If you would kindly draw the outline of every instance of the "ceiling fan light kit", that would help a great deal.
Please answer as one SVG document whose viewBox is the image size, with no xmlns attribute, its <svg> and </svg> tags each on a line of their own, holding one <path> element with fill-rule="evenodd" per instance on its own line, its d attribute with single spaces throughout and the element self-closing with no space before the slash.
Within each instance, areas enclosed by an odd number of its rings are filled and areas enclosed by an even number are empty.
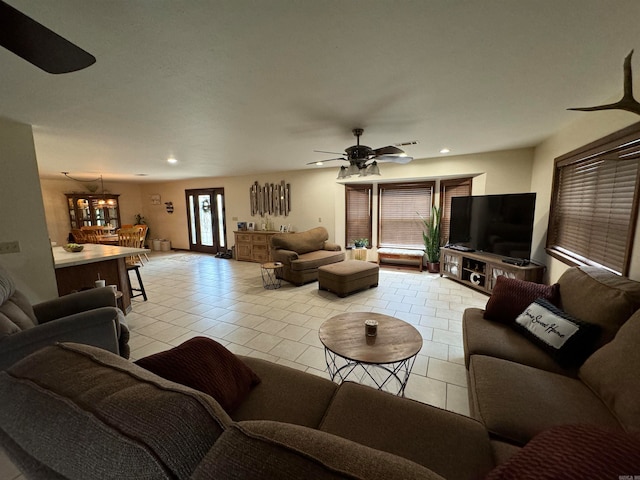
<svg viewBox="0 0 640 480">
<path fill-rule="evenodd" d="M 377 176 L 381 175 L 380 170 L 378 166 L 376 161 L 373 161 L 369 166 L 367 169 L 367 175 L 377 175 Z"/>
<path fill-rule="evenodd" d="M 351 163 L 348 168 L 347 171 L 347 176 L 351 176 L 356 175 L 360 173 L 360 169 L 356 163 Z"/>
<path fill-rule="evenodd" d="M 409 156 L 401 149 L 398 146 L 390 145 L 376 149 L 364 145 L 360 145 L 359 139 L 363 132 L 363 128 L 356 128 L 351 131 L 357 139 L 357 144 L 345 149 L 346 157 L 333 158 L 325 161 L 333 161 L 337 160 L 349 162 L 349 167 L 341 166 L 338 172 L 337 180 L 342 180 L 357 175 L 361 177 L 372 175 L 381 175 L 377 161 L 385 161 L 403 164 L 410 162 L 413 158 Z M 309 165 L 322 165 L 323 161 L 315 161 L 306 164 Z M 407 142 L 399 145 L 410 145 L 418 143 L 417 142 Z M 322 153 L 332 153 L 324 151 L 315 151 Z"/>
</svg>

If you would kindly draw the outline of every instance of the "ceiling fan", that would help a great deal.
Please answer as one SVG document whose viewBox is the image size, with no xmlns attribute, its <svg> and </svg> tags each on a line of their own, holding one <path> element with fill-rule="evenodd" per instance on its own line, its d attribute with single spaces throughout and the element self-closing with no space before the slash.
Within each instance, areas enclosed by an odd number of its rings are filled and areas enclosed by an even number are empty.
<svg viewBox="0 0 640 480">
<path fill-rule="evenodd" d="M 71 72 L 83 69 L 95 63 L 95 57 L 11 6 L 0 0 L 0 45 L 46 72 L 54 74 L 59 74 Z"/>
<path fill-rule="evenodd" d="M 391 145 L 375 149 L 365 145 L 360 145 L 360 137 L 363 133 L 363 128 L 355 128 L 351 131 L 357 139 L 357 144 L 345 149 L 346 155 L 338 153 L 315 150 L 315 152 L 322 153 L 333 153 L 343 156 L 326 160 L 306 163 L 309 165 L 313 164 L 320 165 L 327 161 L 335 161 L 337 160 L 349 162 L 349 167 L 341 166 L 337 179 L 343 179 L 355 175 L 363 176 L 372 175 L 381 175 L 377 162 L 391 162 L 403 164 L 409 163 L 413 158 L 408 156 L 404 151 L 397 146 Z M 399 144 L 400 146 L 416 144 L 416 141 Z"/>
</svg>

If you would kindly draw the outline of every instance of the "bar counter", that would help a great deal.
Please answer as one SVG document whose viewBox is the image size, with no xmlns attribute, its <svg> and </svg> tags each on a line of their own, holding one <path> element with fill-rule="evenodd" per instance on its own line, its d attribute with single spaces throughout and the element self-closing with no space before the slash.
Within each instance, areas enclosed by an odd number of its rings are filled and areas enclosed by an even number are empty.
<svg viewBox="0 0 640 480">
<path fill-rule="evenodd" d="M 116 285 L 118 290 L 122 292 L 121 307 L 125 313 L 131 312 L 131 301 L 128 283 L 128 275 L 125 258 L 149 251 L 147 249 L 95 244 L 84 244 L 84 249 L 80 252 L 67 252 L 61 247 L 52 247 L 58 291 L 60 296 L 85 289 L 95 287 L 95 280 L 104 279 L 107 285 Z"/>
</svg>

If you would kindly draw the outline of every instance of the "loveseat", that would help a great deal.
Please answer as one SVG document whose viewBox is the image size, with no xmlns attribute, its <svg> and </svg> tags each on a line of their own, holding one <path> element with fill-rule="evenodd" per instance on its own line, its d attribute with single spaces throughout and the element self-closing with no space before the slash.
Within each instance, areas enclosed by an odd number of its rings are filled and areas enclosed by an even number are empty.
<svg viewBox="0 0 640 480">
<path fill-rule="evenodd" d="M 318 280 L 318 268 L 325 265 L 343 261 L 346 256 L 339 245 L 328 241 L 328 231 L 323 227 L 318 227 L 302 232 L 282 234 L 276 234 L 271 237 L 272 255 L 274 262 L 281 262 L 283 266 L 275 271 L 278 277 L 298 286 Z"/>
<path fill-rule="evenodd" d="M 566 358 L 561 362 L 556 350 L 545 345 L 539 346 L 514 323 L 512 316 L 535 296 L 529 289 L 540 289 L 525 282 L 504 279 L 497 284 L 485 309 L 469 308 L 463 313 L 463 330 L 464 350 L 469 383 L 470 410 L 473 416 L 484 424 L 490 435 L 499 462 L 542 432 L 559 425 L 577 424 L 621 432 L 640 432 L 640 295 L 640 284 L 595 267 L 573 267 L 562 274 L 556 286 L 542 287 L 561 311 L 589 326 L 598 325 L 597 334 L 585 342 L 579 358 Z M 545 323 L 545 332 L 555 325 L 536 315 L 537 324 Z M 509 310 L 515 310 L 511 315 L 499 315 Z"/>
<path fill-rule="evenodd" d="M 0 266 L 0 370 L 44 346 L 63 341 L 85 343 L 107 349 L 126 358 L 129 356 L 129 333 L 123 313 L 116 306 L 116 302 L 112 289 L 108 287 L 92 289 L 67 295 L 32 305 L 21 291 L 17 289 L 10 273 Z"/>
</svg>

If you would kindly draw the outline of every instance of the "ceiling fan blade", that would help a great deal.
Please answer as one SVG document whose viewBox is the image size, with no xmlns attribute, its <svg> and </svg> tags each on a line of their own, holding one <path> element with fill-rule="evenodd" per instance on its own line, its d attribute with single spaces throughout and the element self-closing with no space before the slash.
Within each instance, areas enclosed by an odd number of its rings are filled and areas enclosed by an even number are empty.
<svg viewBox="0 0 640 480">
<path fill-rule="evenodd" d="M 372 150 L 376 156 L 385 155 L 397 155 L 405 153 L 403 150 L 395 146 L 390 145 L 388 146 L 383 147 L 376 149 Z"/>
<path fill-rule="evenodd" d="M 319 150 L 314 150 L 314 152 L 319 153 L 323 153 L 337 155 L 344 155 L 344 153 L 340 152 L 323 151 Z"/>
<path fill-rule="evenodd" d="M 391 162 L 401 164 L 406 164 L 412 161 L 413 157 L 408 156 L 390 155 L 382 155 L 373 157 L 373 159 L 379 162 Z"/>
<path fill-rule="evenodd" d="M 328 159 L 306 163 L 306 165 L 320 165 L 324 163 L 325 162 L 341 160 L 342 161 L 349 161 L 348 159 L 341 157 L 337 158 Z"/>
<path fill-rule="evenodd" d="M 0 45 L 46 72 L 53 74 L 67 73 L 83 69 L 95 63 L 95 57 L 26 15 L 0 0 Z"/>
</svg>

